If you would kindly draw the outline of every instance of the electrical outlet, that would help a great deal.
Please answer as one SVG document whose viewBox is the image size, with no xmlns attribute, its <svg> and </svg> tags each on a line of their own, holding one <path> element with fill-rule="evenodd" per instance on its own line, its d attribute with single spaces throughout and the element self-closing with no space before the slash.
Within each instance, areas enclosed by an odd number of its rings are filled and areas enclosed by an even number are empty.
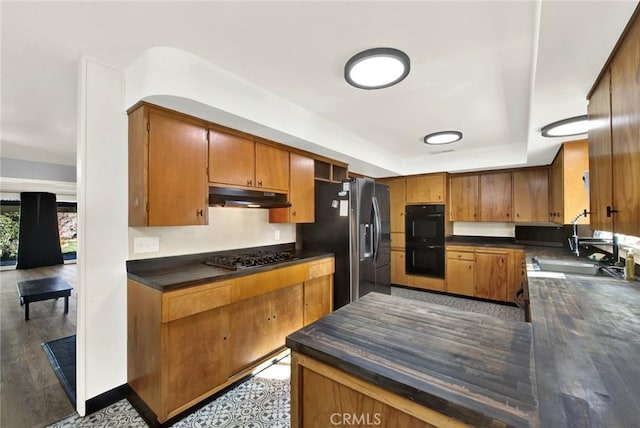
<svg viewBox="0 0 640 428">
<path fill-rule="evenodd" d="M 280 240 L 280 230 L 275 230 L 274 235 L 274 239 L 276 240 Z"/>
<path fill-rule="evenodd" d="M 150 253 L 159 251 L 159 237 L 140 237 L 134 239 L 134 253 Z"/>
</svg>

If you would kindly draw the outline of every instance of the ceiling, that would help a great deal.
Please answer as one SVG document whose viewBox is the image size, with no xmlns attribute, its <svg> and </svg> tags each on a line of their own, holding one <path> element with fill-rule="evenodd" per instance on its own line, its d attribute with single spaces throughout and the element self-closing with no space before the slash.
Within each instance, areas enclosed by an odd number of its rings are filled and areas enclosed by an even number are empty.
<svg viewBox="0 0 640 428">
<path fill-rule="evenodd" d="M 124 70 L 147 49 L 163 45 L 187 51 L 218 67 L 311 113 L 324 123 L 328 122 L 399 160 L 393 174 L 497 168 L 550 163 L 562 139 L 541 138 L 538 129 L 550 122 L 586 113 L 586 96 L 637 4 L 632 1 L 398 1 L 172 2 L 4 2 L 0 3 L 2 29 L 1 78 L 2 157 L 71 165 L 76 162 L 77 78 L 78 60 L 82 54 Z M 401 49 L 412 59 L 410 76 L 394 87 L 370 91 L 353 88 L 343 80 L 343 64 L 354 54 L 365 49 L 386 46 Z M 423 135 L 448 128 L 463 131 L 464 140 L 440 148 L 422 144 Z M 352 171 L 376 174 L 390 169 L 364 164 L 333 149 L 332 156 L 350 162 Z"/>
</svg>

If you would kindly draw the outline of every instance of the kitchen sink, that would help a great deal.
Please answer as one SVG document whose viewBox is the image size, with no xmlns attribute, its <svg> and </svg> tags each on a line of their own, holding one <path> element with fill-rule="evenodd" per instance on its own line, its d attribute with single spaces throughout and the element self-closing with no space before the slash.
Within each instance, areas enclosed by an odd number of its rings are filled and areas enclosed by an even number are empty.
<svg viewBox="0 0 640 428">
<path fill-rule="evenodd" d="M 594 263 L 579 261 L 567 260 L 545 259 L 536 259 L 540 271 L 547 271 L 573 274 L 592 275 L 598 275 L 600 272 L 600 267 L 598 264 Z"/>
<path fill-rule="evenodd" d="M 532 261 L 537 270 L 545 272 L 553 272 L 571 274 L 575 274 L 595 276 L 607 276 L 615 278 L 622 278 L 622 273 L 621 268 L 610 266 L 605 266 L 599 263 L 595 263 L 586 261 L 572 260 L 540 259 L 534 258 Z"/>
</svg>

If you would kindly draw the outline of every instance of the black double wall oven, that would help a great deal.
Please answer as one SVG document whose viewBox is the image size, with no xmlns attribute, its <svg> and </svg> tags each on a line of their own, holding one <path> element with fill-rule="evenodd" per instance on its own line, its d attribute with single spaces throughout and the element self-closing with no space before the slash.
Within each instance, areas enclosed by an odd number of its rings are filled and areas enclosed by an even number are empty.
<svg viewBox="0 0 640 428">
<path fill-rule="evenodd" d="M 416 275 L 438 278 L 444 278 L 445 264 L 445 206 L 440 204 L 432 205 L 407 205 L 405 209 L 405 251 L 406 273 Z"/>
</svg>

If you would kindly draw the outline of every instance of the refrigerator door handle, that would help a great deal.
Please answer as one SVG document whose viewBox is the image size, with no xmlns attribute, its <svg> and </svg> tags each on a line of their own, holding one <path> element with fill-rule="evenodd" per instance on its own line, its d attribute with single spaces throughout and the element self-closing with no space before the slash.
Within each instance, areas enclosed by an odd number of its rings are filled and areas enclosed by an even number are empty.
<svg viewBox="0 0 640 428">
<path fill-rule="evenodd" d="M 373 246 L 373 251 L 374 257 L 373 255 L 374 262 L 377 262 L 379 254 L 379 248 L 381 240 L 381 218 L 379 205 L 378 200 L 375 196 L 372 199 L 373 204 L 372 204 L 374 215 L 375 238 L 375 242 Z"/>
</svg>

